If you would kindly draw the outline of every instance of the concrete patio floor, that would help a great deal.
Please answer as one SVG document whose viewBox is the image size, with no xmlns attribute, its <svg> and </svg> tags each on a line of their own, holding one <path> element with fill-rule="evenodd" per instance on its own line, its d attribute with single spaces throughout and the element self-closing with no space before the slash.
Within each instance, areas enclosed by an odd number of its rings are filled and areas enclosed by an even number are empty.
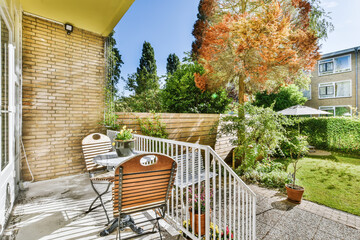
<svg viewBox="0 0 360 240">
<path fill-rule="evenodd" d="M 21 193 L 4 235 L 4 240 L 53 240 L 58 239 L 63 240 L 74 239 L 115 239 L 115 233 L 105 237 L 99 237 L 99 232 L 103 230 L 107 222 L 103 211 L 99 208 L 90 213 L 85 213 L 95 195 L 89 183 L 88 174 L 82 174 L 29 184 L 29 189 Z M 328 239 L 335 240 L 339 239 L 360 240 L 360 217 L 349 214 L 304 200 L 300 205 L 295 205 L 286 201 L 286 196 L 274 190 L 265 189 L 255 185 L 250 186 L 257 195 L 257 239 L 269 240 L 274 239 L 279 240 Z M 183 239 L 178 231 L 164 221 L 161 221 L 163 239 Z M 135 220 L 149 218 L 152 212 L 134 215 Z M 136 239 L 159 239 L 159 234 L 153 234 Z M 112 208 L 110 200 L 106 205 L 110 216 L 112 216 Z M 151 222 L 141 226 L 146 230 L 152 227 Z M 133 233 L 128 230 L 121 236 L 125 237 Z"/>
<path fill-rule="evenodd" d="M 82 174 L 45 181 L 37 182 L 29 184 L 29 189 L 21 193 L 12 214 L 11 218 L 4 235 L 4 239 L 9 240 L 73 240 L 89 240 L 91 239 L 108 240 L 117 238 L 115 232 L 107 237 L 100 237 L 99 233 L 104 229 L 107 222 L 105 215 L 101 207 L 89 213 L 85 212 L 96 195 L 92 189 L 88 178 L 88 174 Z M 164 239 L 178 239 L 180 233 L 162 220 L 161 220 L 162 234 Z M 150 219 L 154 212 L 149 212 L 132 215 L 136 223 L 146 219 Z M 110 200 L 111 194 L 107 194 L 107 199 L 106 208 L 111 219 L 112 217 L 112 204 Z M 158 233 L 136 238 L 139 239 L 160 239 Z M 134 234 L 128 227 L 125 232 L 122 232 L 122 239 Z M 144 224 L 139 224 L 145 231 L 151 229 L 153 225 L 149 222 Z"/>
</svg>

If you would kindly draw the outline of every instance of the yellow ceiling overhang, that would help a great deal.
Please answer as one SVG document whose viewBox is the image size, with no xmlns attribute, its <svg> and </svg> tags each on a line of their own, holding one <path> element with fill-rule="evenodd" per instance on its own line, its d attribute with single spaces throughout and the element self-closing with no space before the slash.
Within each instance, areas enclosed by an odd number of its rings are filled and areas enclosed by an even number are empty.
<svg viewBox="0 0 360 240">
<path fill-rule="evenodd" d="M 135 0 L 20 0 L 22 7 L 24 11 L 33 14 L 53 20 L 63 23 L 70 23 L 75 27 L 90 31 L 106 37 L 113 29 L 130 7 Z"/>
</svg>

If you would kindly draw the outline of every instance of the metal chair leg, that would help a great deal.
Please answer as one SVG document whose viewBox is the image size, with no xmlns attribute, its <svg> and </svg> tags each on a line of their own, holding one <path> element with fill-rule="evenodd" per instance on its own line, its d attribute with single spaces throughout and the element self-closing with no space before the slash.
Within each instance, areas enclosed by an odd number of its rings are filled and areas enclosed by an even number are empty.
<svg viewBox="0 0 360 240">
<path fill-rule="evenodd" d="M 159 218 L 157 221 L 158 229 L 160 237 L 161 240 L 162 240 L 161 227 L 160 228 Z"/>
<path fill-rule="evenodd" d="M 121 218 L 119 215 L 118 220 L 118 224 L 117 229 L 116 240 L 119 240 L 117 239 L 121 240 L 121 233 L 120 228 Z"/>
<path fill-rule="evenodd" d="M 103 209 L 105 213 L 106 217 L 108 221 L 109 224 L 110 222 L 110 220 L 107 213 L 104 203 L 102 199 L 102 196 L 108 192 L 110 187 L 111 183 L 108 183 L 108 185 L 105 191 L 101 193 L 95 188 L 93 181 L 90 180 L 91 185 L 93 189 L 97 195 L 97 196 L 93 201 L 90 206 L 87 212 L 88 213 L 92 211 L 100 206 L 102 206 Z M 93 208 L 94 203 L 99 199 L 100 200 L 100 204 L 94 207 Z"/>
</svg>

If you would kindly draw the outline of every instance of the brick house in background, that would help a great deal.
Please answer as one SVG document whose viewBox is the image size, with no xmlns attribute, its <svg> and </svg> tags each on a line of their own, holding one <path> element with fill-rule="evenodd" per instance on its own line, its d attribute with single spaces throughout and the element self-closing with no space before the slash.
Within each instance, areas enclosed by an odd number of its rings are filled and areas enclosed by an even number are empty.
<svg viewBox="0 0 360 240">
<path fill-rule="evenodd" d="M 351 114 L 355 109 L 359 109 L 359 82 L 358 84 L 359 60 L 358 47 L 347 49 L 325 54 L 322 57 L 318 62 L 314 71 L 312 72 L 311 83 L 310 87 L 308 91 L 304 91 L 304 95 L 309 99 L 305 105 L 315 108 L 327 111 L 334 114 L 334 116 L 344 116 Z"/>
<path fill-rule="evenodd" d="M 104 89 L 106 66 L 105 46 L 107 37 L 135 0 L 104 0 L 98 1 L 78 0 L 74 1 L 68 0 L 0 0 L 0 29 L 1 33 L 0 58 L 1 67 L 0 72 L 0 124 L 1 128 L 0 135 L 0 238 L 16 197 L 21 181 L 32 180 L 22 150 L 22 143 L 26 150 L 28 162 L 36 181 L 84 172 L 85 167 L 81 149 L 81 140 L 88 134 L 102 129 L 98 123 L 103 119 L 104 105 Z"/>
</svg>

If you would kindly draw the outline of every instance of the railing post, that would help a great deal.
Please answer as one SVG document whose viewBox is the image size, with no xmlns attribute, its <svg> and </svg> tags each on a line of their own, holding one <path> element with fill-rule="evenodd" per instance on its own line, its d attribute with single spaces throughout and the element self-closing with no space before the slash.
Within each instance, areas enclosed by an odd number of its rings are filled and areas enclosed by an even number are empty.
<svg viewBox="0 0 360 240">
<path fill-rule="evenodd" d="M 209 147 L 206 147 L 205 150 L 205 239 L 208 240 L 210 239 L 210 231 L 209 233 L 210 227 L 210 177 L 209 179 L 210 173 L 210 152 Z"/>
<path fill-rule="evenodd" d="M 256 239 L 256 196 L 253 196 L 253 202 L 252 200 L 253 208 L 253 220 L 252 227 L 253 233 L 252 235 L 254 240 Z"/>
</svg>

